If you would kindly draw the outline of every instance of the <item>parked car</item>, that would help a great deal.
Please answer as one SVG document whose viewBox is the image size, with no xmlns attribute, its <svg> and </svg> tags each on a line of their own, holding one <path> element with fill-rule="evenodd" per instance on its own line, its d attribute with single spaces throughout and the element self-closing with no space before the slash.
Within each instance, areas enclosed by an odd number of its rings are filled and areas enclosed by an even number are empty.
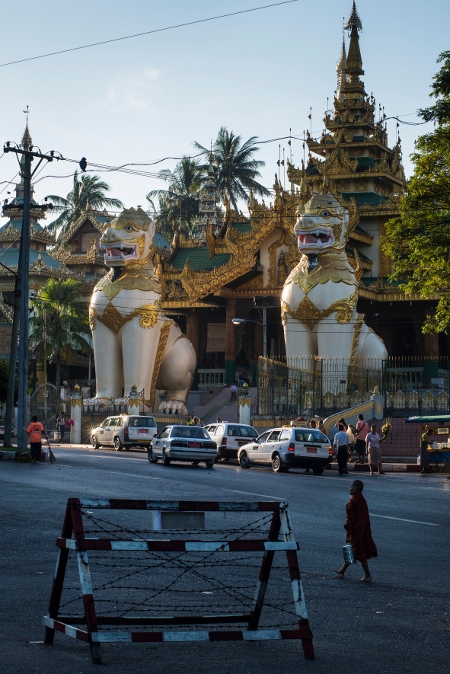
<svg viewBox="0 0 450 674">
<path fill-rule="evenodd" d="M 258 438 L 258 433 L 252 426 L 244 424 L 225 422 L 210 424 L 204 427 L 216 444 L 218 452 L 218 460 L 228 461 L 231 459 L 238 459 L 238 449 L 252 440 Z"/>
<path fill-rule="evenodd" d="M 251 464 L 260 465 L 271 465 L 274 472 L 286 472 L 290 467 L 310 468 L 315 475 L 321 475 L 326 465 L 332 461 L 333 450 L 329 439 L 320 430 L 298 427 L 282 427 L 269 430 L 260 435 L 256 440 L 243 446 L 239 449 L 238 456 L 239 463 L 242 468 L 250 468 Z"/>
<path fill-rule="evenodd" d="M 196 465 L 201 462 L 205 462 L 207 468 L 212 468 L 217 456 L 217 449 L 216 444 L 210 437 L 204 428 L 195 426 L 181 425 L 167 426 L 157 435 L 153 439 L 151 448 L 148 449 L 148 458 L 151 463 L 157 463 L 160 458 L 164 465 L 168 466 L 173 461 L 177 461 L 190 462 Z"/>
<path fill-rule="evenodd" d="M 150 416 L 125 415 L 107 417 L 100 426 L 92 430 L 90 435 L 91 443 L 94 448 L 101 446 L 113 446 L 118 451 L 134 446 L 146 448 L 150 447 L 153 437 L 157 432 L 157 427 L 155 419 Z"/>
</svg>

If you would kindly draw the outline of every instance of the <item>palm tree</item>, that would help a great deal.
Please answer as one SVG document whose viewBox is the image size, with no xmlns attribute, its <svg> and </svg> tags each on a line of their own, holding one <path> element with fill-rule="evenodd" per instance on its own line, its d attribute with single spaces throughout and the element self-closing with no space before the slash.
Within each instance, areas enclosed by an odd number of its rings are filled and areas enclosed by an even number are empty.
<svg viewBox="0 0 450 674">
<path fill-rule="evenodd" d="M 212 148 L 217 168 L 216 179 L 217 188 L 229 201 L 237 211 L 237 201 L 241 199 L 248 203 L 249 199 L 248 193 L 251 189 L 254 195 L 269 196 L 270 191 L 254 179 L 260 175 L 259 169 L 265 165 L 264 161 L 253 159 L 254 154 L 260 149 L 257 145 L 257 137 L 253 136 L 243 143 L 241 135 L 236 136 L 233 132 L 229 132 L 226 127 L 221 127 Z M 210 150 L 195 142 L 194 146 L 207 158 L 212 154 Z"/>
<path fill-rule="evenodd" d="M 165 169 L 158 172 L 158 177 L 168 183 L 168 190 L 152 190 L 146 197 L 154 211 L 155 209 L 154 199 L 159 198 L 159 208 L 157 218 L 158 229 L 169 231 L 176 222 L 180 222 L 182 227 L 186 229 L 189 236 L 193 234 L 193 221 L 199 212 L 199 194 L 205 179 L 205 172 L 197 160 L 184 156 L 177 164 L 174 170 Z"/>
<path fill-rule="evenodd" d="M 81 282 L 73 279 L 53 279 L 48 280 L 32 301 L 34 314 L 30 319 L 30 346 L 38 358 L 46 362 L 48 358 L 56 363 L 56 383 L 59 399 L 60 393 L 61 366 L 62 360 L 71 363 L 76 361 L 78 351 L 91 354 L 92 348 L 88 341 L 90 334 L 87 303 L 83 298 L 83 287 Z"/>
<path fill-rule="evenodd" d="M 119 200 L 106 197 L 106 194 L 110 189 L 109 185 L 101 180 L 98 176 L 92 176 L 83 174 L 79 180 L 77 171 L 75 171 L 73 181 L 73 188 L 65 198 L 57 195 L 48 195 L 47 199 L 51 199 L 57 210 L 61 211 L 59 217 L 48 225 L 48 230 L 53 233 L 62 233 L 68 229 L 72 223 L 76 221 L 80 216 L 89 206 L 96 211 L 108 207 L 122 209 L 124 204 Z"/>
</svg>

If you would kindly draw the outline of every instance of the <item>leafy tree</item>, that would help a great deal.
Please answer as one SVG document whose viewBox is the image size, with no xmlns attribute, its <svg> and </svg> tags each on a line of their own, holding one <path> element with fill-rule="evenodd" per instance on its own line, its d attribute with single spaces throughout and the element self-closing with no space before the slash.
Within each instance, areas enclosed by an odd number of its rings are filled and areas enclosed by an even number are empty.
<svg viewBox="0 0 450 674">
<path fill-rule="evenodd" d="M 429 316 L 423 327 L 423 332 L 450 332 L 450 52 L 443 52 L 437 61 L 444 64 L 434 79 L 431 96 L 437 99 L 435 105 L 419 111 L 419 115 L 426 121 L 434 120 L 438 126 L 430 133 L 420 136 L 415 143 L 415 151 L 413 155 L 414 173 L 409 184 L 407 193 L 400 203 L 400 215 L 386 223 L 386 234 L 383 240 L 383 248 L 393 261 L 392 279 L 401 279 L 401 286 L 405 292 L 418 292 L 423 298 L 428 299 L 438 295 L 439 299 L 434 315 Z"/>
<path fill-rule="evenodd" d="M 110 189 L 109 185 L 103 181 L 98 176 L 94 176 L 83 174 L 80 180 L 75 170 L 72 190 L 67 194 L 66 198 L 55 195 L 48 195 L 47 199 L 51 199 L 57 210 L 61 211 L 59 217 L 48 225 L 48 231 L 60 234 L 66 231 L 72 223 L 76 221 L 87 208 L 89 206 L 95 210 L 100 210 L 107 207 L 122 209 L 123 205 L 121 201 L 107 197 L 106 194 Z"/>
<path fill-rule="evenodd" d="M 38 358 L 42 360 L 46 358 L 55 362 L 56 366 L 56 383 L 59 398 L 61 378 L 61 364 L 63 360 L 70 363 L 75 362 L 79 350 L 85 353 L 91 353 L 92 349 L 88 341 L 90 334 L 88 315 L 88 307 L 83 295 L 82 283 L 73 279 L 49 279 L 47 283 L 41 288 L 32 302 L 34 314 L 30 319 L 30 346 Z"/>
<path fill-rule="evenodd" d="M 174 224 L 179 222 L 182 229 L 186 230 L 189 236 L 192 236 L 195 218 L 199 213 L 199 198 L 201 188 L 205 179 L 205 173 L 197 160 L 184 156 L 177 164 L 174 170 L 165 169 L 158 172 L 158 177 L 168 183 L 168 190 L 152 190 L 146 197 L 150 204 L 157 213 L 157 222 L 158 230 L 170 238 L 170 233 Z M 155 209 L 154 198 L 159 199 L 159 209 Z"/>
<path fill-rule="evenodd" d="M 249 197 L 248 191 L 252 190 L 255 195 L 270 196 L 270 191 L 254 179 L 260 176 L 259 169 L 265 165 L 264 161 L 254 159 L 254 155 L 259 149 L 256 136 L 252 136 L 242 144 L 242 137 L 228 131 L 226 127 L 221 127 L 212 148 L 217 168 L 216 181 L 218 191 L 227 198 L 235 210 L 238 210 L 237 201 L 241 199 L 248 203 Z M 210 150 L 195 142 L 195 147 L 207 158 L 212 154 Z M 206 170 L 207 164 L 202 168 Z"/>
</svg>

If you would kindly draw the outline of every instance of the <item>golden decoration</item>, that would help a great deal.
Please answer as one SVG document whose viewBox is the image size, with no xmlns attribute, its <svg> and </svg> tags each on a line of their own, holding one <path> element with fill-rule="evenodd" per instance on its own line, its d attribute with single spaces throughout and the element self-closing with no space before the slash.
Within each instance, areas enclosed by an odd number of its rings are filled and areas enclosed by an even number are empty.
<svg viewBox="0 0 450 674">
<path fill-rule="evenodd" d="M 92 331 L 96 326 L 96 320 L 100 321 L 117 334 L 124 325 L 135 317 L 140 317 L 140 326 L 144 328 L 153 328 L 156 324 L 161 307 L 161 299 L 153 304 L 146 304 L 141 306 L 124 316 L 117 310 L 110 301 L 101 315 L 94 309 L 90 306 L 89 313 L 89 323 Z"/>
<path fill-rule="evenodd" d="M 354 326 L 353 338 L 350 359 L 350 366 L 354 366 L 356 359 L 356 355 L 360 336 L 363 324 L 364 324 L 364 314 L 358 314 L 355 321 Z"/>
<path fill-rule="evenodd" d="M 76 397 L 78 398 L 71 398 L 71 407 L 82 407 L 83 402 L 81 397 Z"/>
<path fill-rule="evenodd" d="M 239 397 L 239 405 L 242 406 L 248 405 L 250 408 L 253 400 L 249 397 Z"/>
<path fill-rule="evenodd" d="M 298 249 L 295 237 L 282 230 L 281 237 L 268 248 L 269 255 L 268 286 L 273 288 L 277 286 L 276 259 L 276 254 L 278 249 L 283 246 L 287 246 L 289 254 L 288 258 L 294 255 L 298 257 Z"/>
<path fill-rule="evenodd" d="M 155 396 L 155 390 L 160 368 L 164 355 L 170 330 L 173 322 L 171 319 L 163 323 L 160 332 L 158 345 L 154 365 L 151 383 L 150 386 L 150 396 L 149 400 L 143 399 L 144 404 L 149 408 L 153 408 Z"/>
<path fill-rule="evenodd" d="M 122 290 L 132 290 L 136 289 L 144 291 L 152 291 L 161 294 L 161 285 L 154 275 L 153 265 L 148 264 L 132 265 L 127 265 L 125 270 L 117 280 L 113 281 L 113 277 L 114 271 L 112 270 L 100 280 L 96 286 L 94 291 L 102 291 L 110 301 Z"/>
<path fill-rule="evenodd" d="M 337 283 L 343 283 L 356 286 L 357 284 L 353 270 L 348 261 L 347 256 L 344 251 L 338 251 L 334 250 L 320 255 L 318 259 L 318 265 L 312 272 L 308 272 L 308 259 L 305 254 L 298 265 L 291 273 L 286 281 L 285 286 L 291 283 L 297 284 L 303 291 L 306 294 L 318 284 L 324 284 L 330 281 Z"/>
<path fill-rule="evenodd" d="M 284 301 L 281 302 L 281 309 L 283 326 L 286 324 L 286 314 L 297 320 L 305 324 L 311 331 L 319 322 L 336 311 L 336 321 L 341 324 L 348 323 L 351 321 L 358 297 L 356 291 L 348 298 L 344 298 L 336 301 L 329 306 L 328 309 L 320 310 L 314 305 L 308 297 L 304 298 L 295 311 L 292 311 Z"/>
</svg>

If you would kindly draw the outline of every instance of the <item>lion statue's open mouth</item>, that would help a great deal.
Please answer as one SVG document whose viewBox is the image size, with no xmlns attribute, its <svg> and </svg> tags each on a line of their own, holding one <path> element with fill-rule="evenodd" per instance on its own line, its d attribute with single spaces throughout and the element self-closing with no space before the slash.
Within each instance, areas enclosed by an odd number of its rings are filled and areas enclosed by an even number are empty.
<svg viewBox="0 0 450 674">
<path fill-rule="evenodd" d="M 309 230 L 301 230 L 295 227 L 295 232 L 297 236 L 299 248 L 306 249 L 309 247 L 317 248 L 334 246 L 334 235 L 332 229 L 324 226 L 314 229 L 313 231 Z"/>
<path fill-rule="evenodd" d="M 139 258 L 138 252 L 136 244 L 124 243 L 117 243 L 113 245 L 108 245 L 104 243 L 100 242 L 100 248 L 102 252 L 104 252 L 106 264 L 113 262 L 131 260 Z"/>
</svg>

